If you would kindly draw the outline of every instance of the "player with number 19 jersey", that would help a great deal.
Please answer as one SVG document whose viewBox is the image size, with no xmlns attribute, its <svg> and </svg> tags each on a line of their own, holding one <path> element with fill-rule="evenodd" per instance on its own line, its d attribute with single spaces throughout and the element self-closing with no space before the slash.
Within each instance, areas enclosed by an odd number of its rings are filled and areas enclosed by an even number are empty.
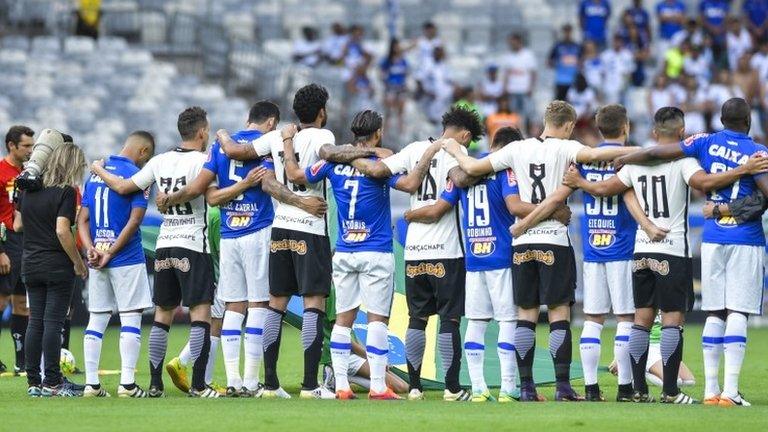
<svg viewBox="0 0 768 432">
<path fill-rule="evenodd" d="M 760 220 L 737 223 L 733 217 L 722 217 L 718 219 L 706 219 L 703 231 L 701 252 L 702 258 L 702 310 L 711 311 L 730 310 L 751 314 L 758 314 L 762 311 L 763 272 L 754 270 L 763 268 L 764 259 L 765 236 Z M 748 135 L 727 129 L 718 133 L 694 135 L 681 142 L 679 147 L 686 156 L 695 157 L 706 172 L 715 173 L 730 170 L 746 163 L 753 154 L 768 156 L 768 150 L 765 146 L 755 143 Z M 710 193 L 708 199 L 717 203 L 726 203 L 751 195 L 757 188 L 754 177 L 746 175 L 730 186 Z"/>
</svg>

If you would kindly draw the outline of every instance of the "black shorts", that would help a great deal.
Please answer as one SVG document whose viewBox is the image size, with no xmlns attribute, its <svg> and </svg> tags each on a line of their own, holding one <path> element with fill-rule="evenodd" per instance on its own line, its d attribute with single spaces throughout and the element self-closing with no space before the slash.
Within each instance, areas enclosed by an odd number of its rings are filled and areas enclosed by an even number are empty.
<svg viewBox="0 0 768 432">
<path fill-rule="evenodd" d="M 527 244 L 514 247 L 513 258 L 513 286 L 515 305 L 525 309 L 535 308 L 541 305 L 553 306 L 572 305 L 575 300 L 576 278 L 576 266 L 574 252 L 572 247 L 547 244 Z"/>
<path fill-rule="evenodd" d="M 658 309 L 664 312 L 691 312 L 694 302 L 692 259 L 664 254 L 650 253 L 636 253 L 633 258 L 633 295 L 636 308 L 651 308 Z"/>
<path fill-rule="evenodd" d="M 405 276 L 405 286 L 407 303 L 410 317 L 417 318 L 426 318 L 437 313 L 441 318 L 458 319 L 464 315 L 465 295 L 465 280 L 466 274 L 464 257 L 455 259 L 406 261 Z"/>
<path fill-rule="evenodd" d="M 202 304 L 212 304 L 215 290 L 215 282 L 212 257 L 208 254 L 194 251 L 184 248 L 173 247 L 157 249 L 154 265 L 154 286 L 153 301 L 156 306 L 170 308 L 180 305 L 190 307 Z"/>
<path fill-rule="evenodd" d="M 11 267 L 9 274 L 4 275 L 0 275 L 0 295 L 18 295 L 22 296 L 26 295 L 26 289 L 21 276 L 23 245 L 23 234 L 10 231 L 7 231 L 6 240 L 3 244 L 5 251 L 9 258 Z"/>
<path fill-rule="evenodd" d="M 270 294 L 275 297 L 304 296 L 329 296 L 332 284 L 332 258 L 329 237 L 304 232 L 279 228 L 272 228 L 270 246 L 269 271 Z"/>
</svg>

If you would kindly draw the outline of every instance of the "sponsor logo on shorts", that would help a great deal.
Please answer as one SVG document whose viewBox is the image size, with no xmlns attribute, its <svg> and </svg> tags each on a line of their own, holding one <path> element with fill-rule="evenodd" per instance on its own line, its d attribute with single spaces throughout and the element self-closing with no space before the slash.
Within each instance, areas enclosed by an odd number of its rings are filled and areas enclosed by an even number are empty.
<svg viewBox="0 0 768 432">
<path fill-rule="evenodd" d="M 406 274 L 408 278 L 413 278 L 420 275 L 429 275 L 434 276 L 438 278 L 442 278 L 446 275 L 446 271 L 443 263 L 420 263 L 416 265 L 407 264 L 406 269 Z"/>
<path fill-rule="evenodd" d="M 616 237 L 613 232 L 592 232 L 589 237 L 589 243 L 593 248 L 598 249 L 604 249 L 608 248 L 614 244 L 616 240 Z"/>
<path fill-rule="evenodd" d="M 300 255 L 305 255 L 307 252 L 307 245 L 306 241 L 302 240 L 295 240 L 283 239 L 281 240 L 272 240 L 270 243 L 270 249 L 272 253 L 279 251 L 289 251 L 294 252 Z"/>
<path fill-rule="evenodd" d="M 719 219 L 715 220 L 715 223 L 719 226 L 723 228 L 733 228 L 737 226 L 738 226 L 738 224 L 733 216 L 724 216 Z"/>
<path fill-rule="evenodd" d="M 549 266 L 553 265 L 555 261 L 554 251 L 528 250 L 524 252 L 517 252 L 513 254 L 513 260 L 514 264 L 518 265 L 526 262 L 533 261 L 537 261 Z"/>
<path fill-rule="evenodd" d="M 232 229 L 241 229 L 250 226 L 252 219 L 251 215 L 239 214 L 233 214 L 229 215 L 226 221 L 227 226 Z"/>
<path fill-rule="evenodd" d="M 186 258 L 174 258 L 156 259 L 154 264 L 155 272 L 158 272 L 164 270 L 175 269 L 187 273 L 190 269 L 190 264 L 189 259 L 185 257 Z"/>
<path fill-rule="evenodd" d="M 633 267 L 632 271 L 636 272 L 640 270 L 648 269 L 663 276 L 668 275 L 670 269 L 669 262 L 665 260 L 660 261 L 654 258 L 644 257 L 644 258 L 633 260 Z"/>
</svg>

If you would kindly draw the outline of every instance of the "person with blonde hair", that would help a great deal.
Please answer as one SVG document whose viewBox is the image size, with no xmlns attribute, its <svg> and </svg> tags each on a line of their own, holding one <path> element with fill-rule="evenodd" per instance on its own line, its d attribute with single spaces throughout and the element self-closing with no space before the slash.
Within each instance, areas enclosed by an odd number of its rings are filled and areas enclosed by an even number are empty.
<svg viewBox="0 0 768 432">
<path fill-rule="evenodd" d="M 61 334 L 70 304 L 75 276 L 86 278 L 87 269 L 78 251 L 71 227 L 75 223 L 76 209 L 76 189 L 82 181 L 87 163 L 82 150 L 71 142 L 65 142 L 53 150 L 42 173 L 42 189 L 22 192 L 18 198 L 14 224 L 15 232 L 24 231 L 23 263 L 22 276 L 27 287 L 30 316 L 25 343 L 26 368 L 28 384 L 28 395 L 33 397 L 46 396 L 70 397 L 80 395 L 77 386 L 62 377 L 59 361 L 62 342 Z M 41 378 L 41 356 L 44 362 L 44 378 Z"/>
</svg>

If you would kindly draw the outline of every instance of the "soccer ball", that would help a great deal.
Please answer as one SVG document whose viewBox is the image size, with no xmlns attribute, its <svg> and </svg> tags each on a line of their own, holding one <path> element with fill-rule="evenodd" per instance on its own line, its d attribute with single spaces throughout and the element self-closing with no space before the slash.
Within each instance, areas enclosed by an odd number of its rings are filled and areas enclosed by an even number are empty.
<svg viewBox="0 0 768 432">
<path fill-rule="evenodd" d="M 69 350 L 62 348 L 60 358 L 60 369 L 63 374 L 73 374 L 76 370 L 76 361 L 74 356 Z"/>
</svg>

